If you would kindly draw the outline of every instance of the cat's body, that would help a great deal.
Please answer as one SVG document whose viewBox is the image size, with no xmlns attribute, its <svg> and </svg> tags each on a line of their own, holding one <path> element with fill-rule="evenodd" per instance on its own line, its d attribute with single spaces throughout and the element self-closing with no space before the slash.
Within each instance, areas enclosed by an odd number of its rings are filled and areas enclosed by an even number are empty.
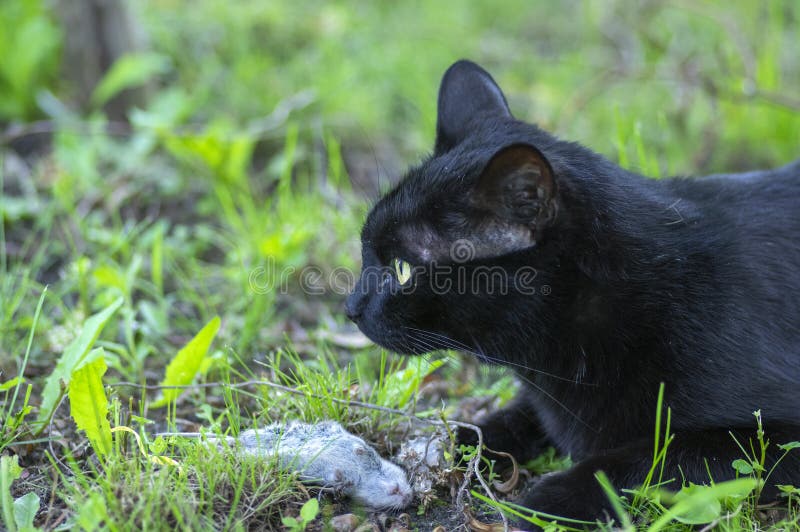
<svg viewBox="0 0 800 532">
<path fill-rule="evenodd" d="M 561 141 L 531 125 L 513 119 L 500 90 L 488 74 L 470 62 L 458 62 L 445 74 L 440 91 L 436 151 L 372 209 L 362 233 L 364 273 L 348 304 L 348 313 L 374 341 L 399 352 L 420 353 L 439 348 L 459 348 L 487 361 L 510 365 L 527 384 L 511 406 L 483 424 L 488 446 L 526 459 L 549 443 L 576 459 L 575 468 L 543 479 L 522 502 L 535 509 L 571 517 L 596 518 L 609 506 L 593 475 L 603 469 L 618 489 L 639 486 L 652 463 L 658 383 L 664 382 L 675 438 L 670 448 L 665 478 L 686 478 L 696 483 L 708 482 L 706 461 L 715 481 L 733 477 L 732 460 L 743 457 L 727 431 L 734 430 L 744 442 L 755 433 L 753 411 L 761 408 L 767 434 L 775 445 L 800 438 L 800 161 L 772 171 L 688 179 L 647 180 L 576 144 Z M 790 457 L 769 482 L 800 485 L 800 461 Z M 405 284 L 391 270 L 396 258 L 415 267 Z M 467 257 L 455 256 L 456 247 L 467 242 Z M 445 290 L 436 276 L 454 280 Z M 517 274 L 534 269 L 533 279 Z M 480 279 L 457 286 L 457 279 Z"/>
</svg>

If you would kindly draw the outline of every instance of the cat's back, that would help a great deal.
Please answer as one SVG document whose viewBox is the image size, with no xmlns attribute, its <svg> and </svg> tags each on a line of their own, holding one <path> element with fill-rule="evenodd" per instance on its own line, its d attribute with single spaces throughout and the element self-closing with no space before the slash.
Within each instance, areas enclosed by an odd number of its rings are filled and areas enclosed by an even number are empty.
<svg viewBox="0 0 800 532">
<path fill-rule="evenodd" d="M 743 246 L 745 252 L 750 251 L 760 254 L 774 244 L 781 247 L 774 251 L 790 255 L 783 258 L 792 259 L 800 272 L 800 240 L 796 237 L 800 229 L 800 159 L 789 164 L 775 169 L 742 173 L 718 174 L 695 178 L 676 178 L 664 180 L 664 184 L 676 198 L 678 210 L 682 201 L 687 201 L 700 215 L 698 222 L 704 227 L 734 239 Z"/>
<path fill-rule="evenodd" d="M 679 196 L 699 203 L 700 208 L 713 209 L 722 212 L 737 212 L 743 208 L 747 211 L 763 208 L 770 205 L 794 207 L 795 219 L 800 211 L 800 159 L 783 166 L 772 169 L 736 173 L 714 174 L 702 177 L 686 178 L 675 178 L 664 180 L 665 184 Z"/>
</svg>

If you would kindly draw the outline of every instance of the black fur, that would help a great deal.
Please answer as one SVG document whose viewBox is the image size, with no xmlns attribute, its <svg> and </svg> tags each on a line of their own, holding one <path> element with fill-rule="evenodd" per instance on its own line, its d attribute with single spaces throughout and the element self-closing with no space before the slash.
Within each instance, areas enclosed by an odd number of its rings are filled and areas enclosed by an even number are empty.
<svg viewBox="0 0 800 532">
<path fill-rule="evenodd" d="M 675 438 L 669 450 L 665 478 L 708 483 L 708 467 L 716 482 L 735 476 L 731 462 L 742 455 L 727 430 L 737 431 L 742 442 L 754 436 L 754 410 L 761 409 L 771 447 L 800 438 L 800 160 L 775 170 L 744 174 L 652 180 L 623 169 L 578 144 L 562 141 L 532 125 L 513 119 L 500 89 L 483 69 L 464 60 L 451 67 L 441 82 L 436 150 L 371 210 L 362 232 L 364 272 L 346 307 L 349 316 L 377 343 L 402 353 L 421 353 L 440 348 L 460 348 L 488 362 L 511 365 L 526 385 L 513 404 L 483 425 L 488 446 L 527 459 L 551 443 L 578 462 L 572 469 L 543 478 L 520 503 L 537 510 L 578 518 L 600 518 L 609 507 L 593 475 L 603 469 L 617 488 L 633 488 L 642 482 L 652 461 L 658 383 L 664 382 Z M 776 497 L 775 483 L 800 486 L 800 462 L 791 455 L 770 479 L 764 497 Z M 412 280 L 402 287 L 391 270 L 395 257 L 414 265 Z M 459 287 L 457 281 L 490 269 L 495 273 Z M 535 270 L 534 282 L 519 279 L 516 272 Z M 467 246 L 466 262 L 453 246 Z"/>
</svg>

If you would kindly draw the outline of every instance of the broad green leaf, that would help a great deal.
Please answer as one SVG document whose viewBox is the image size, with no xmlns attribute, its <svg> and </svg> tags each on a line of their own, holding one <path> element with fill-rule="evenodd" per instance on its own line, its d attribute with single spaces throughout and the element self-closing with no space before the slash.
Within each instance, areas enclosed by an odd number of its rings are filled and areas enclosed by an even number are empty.
<svg viewBox="0 0 800 532">
<path fill-rule="evenodd" d="M 21 475 L 22 469 L 18 464 L 18 456 L 2 456 L 0 459 L 0 505 L 2 508 L 2 513 L 3 523 L 10 532 L 16 531 L 16 522 L 14 518 L 13 502 L 11 496 L 11 483 Z"/>
<path fill-rule="evenodd" d="M 688 524 L 700 524 L 712 521 L 721 511 L 720 501 L 729 498 L 744 499 L 760 482 L 752 477 L 747 477 L 715 484 L 711 486 L 692 486 L 683 489 L 676 494 L 663 493 L 662 500 L 673 502 L 672 506 L 647 528 L 648 532 L 656 532 L 667 526 L 673 519 Z M 714 513 L 715 517 L 709 517 Z"/>
<path fill-rule="evenodd" d="M 68 386 L 71 374 L 85 363 L 91 349 L 105 326 L 111 317 L 123 303 L 124 299 L 120 298 L 104 309 L 86 320 L 79 335 L 68 345 L 59 359 L 54 370 L 47 379 L 42 394 L 42 401 L 37 422 L 40 425 L 37 432 L 41 432 L 49 421 L 55 407 L 63 395 L 62 382 L 64 386 Z"/>
<path fill-rule="evenodd" d="M 0 385 L 0 392 L 6 391 L 16 386 L 18 382 L 20 383 L 25 381 L 18 376 L 5 382 Z"/>
<path fill-rule="evenodd" d="M 15 500 L 13 504 L 14 508 L 14 516 L 17 527 L 22 531 L 27 531 L 36 530 L 33 523 L 40 506 L 40 497 L 34 492 L 29 492 Z"/>
<path fill-rule="evenodd" d="M 405 407 L 412 399 L 424 379 L 444 364 L 444 361 L 438 360 L 429 361 L 418 358 L 415 364 L 410 364 L 405 368 L 387 376 L 385 386 L 386 402 L 400 408 Z"/>
<path fill-rule="evenodd" d="M 309 523 L 314 520 L 317 516 L 319 511 L 319 501 L 315 498 L 311 498 L 301 507 L 300 514 L 301 519 L 303 523 Z"/>
<path fill-rule="evenodd" d="M 156 74 L 166 72 L 169 68 L 169 61 L 166 56 L 155 53 L 136 53 L 121 56 L 112 66 L 95 88 L 92 97 L 92 104 L 98 107 L 104 104 L 123 90 L 141 85 Z"/>
<path fill-rule="evenodd" d="M 789 451 L 793 449 L 800 448 L 800 442 L 795 441 L 784 444 L 780 444 L 778 447 L 782 450 L 787 451 Z"/>
<path fill-rule="evenodd" d="M 295 531 L 300 529 L 301 525 L 299 521 L 293 517 L 289 516 L 285 516 L 287 517 L 282 517 L 282 524 L 286 527 L 291 531 Z"/>
<path fill-rule="evenodd" d="M 732 467 L 737 470 L 741 474 L 748 475 L 753 473 L 754 470 L 750 462 L 742 459 L 737 459 L 732 462 Z"/>
<path fill-rule="evenodd" d="M 76 423 L 77 427 L 85 432 L 95 452 L 100 456 L 105 456 L 111 451 L 112 445 L 110 424 L 108 420 L 108 402 L 103 385 L 102 378 L 108 368 L 102 355 L 102 349 L 98 349 L 100 355 L 90 363 L 85 364 L 72 373 L 69 394 L 71 414 Z"/>
<path fill-rule="evenodd" d="M 787 495 L 795 495 L 800 494 L 800 489 L 792 485 L 781 485 L 779 484 L 775 486 L 784 494 Z"/>
<path fill-rule="evenodd" d="M 715 497 L 704 497 L 703 492 L 709 489 L 709 486 L 694 485 L 690 485 L 681 489 L 675 496 L 675 507 L 678 507 L 680 503 L 685 503 L 679 509 L 675 516 L 676 520 L 682 523 L 696 525 L 708 523 L 716 519 L 721 515 L 722 509 L 720 499 Z"/>
<path fill-rule="evenodd" d="M 178 352 L 165 370 L 165 377 L 161 383 L 162 386 L 181 386 L 191 384 L 201 366 L 210 346 L 220 327 L 220 317 L 215 317 L 207 324 Z M 151 404 L 152 409 L 162 407 L 173 401 L 183 392 L 179 389 L 165 389 L 162 398 Z"/>
</svg>

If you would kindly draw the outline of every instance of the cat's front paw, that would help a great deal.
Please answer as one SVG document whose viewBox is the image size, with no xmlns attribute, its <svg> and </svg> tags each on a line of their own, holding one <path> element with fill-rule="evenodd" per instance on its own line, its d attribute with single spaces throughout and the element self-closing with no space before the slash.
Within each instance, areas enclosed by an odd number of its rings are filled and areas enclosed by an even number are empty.
<svg viewBox="0 0 800 532">
<path fill-rule="evenodd" d="M 523 462 L 536 456 L 548 445 L 537 424 L 528 423 L 526 419 L 521 419 L 514 410 L 499 410 L 478 425 L 483 438 L 483 444 L 492 451 L 511 454 L 518 462 Z M 478 436 L 475 430 L 465 427 L 459 427 L 457 434 L 457 444 L 477 446 L 478 442 Z"/>
<path fill-rule="evenodd" d="M 587 527 L 594 528 L 597 521 L 607 522 L 612 516 L 608 500 L 595 478 L 588 479 L 580 478 L 576 475 L 572 474 L 573 470 L 561 472 L 548 474 L 533 482 L 517 496 L 515 502 L 531 510 L 542 513 L 539 517 L 546 521 L 550 521 L 557 517 L 587 521 Z"/>
</svg>

